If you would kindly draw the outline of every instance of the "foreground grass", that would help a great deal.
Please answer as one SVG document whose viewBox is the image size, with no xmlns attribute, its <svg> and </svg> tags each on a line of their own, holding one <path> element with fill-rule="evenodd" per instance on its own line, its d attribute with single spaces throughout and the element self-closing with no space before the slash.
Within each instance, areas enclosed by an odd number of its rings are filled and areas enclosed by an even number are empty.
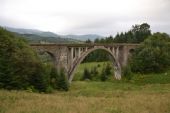
<svg viewBox="0 0 170 113">
<path fill-rule="evenodd" d="M 69 92 L 62 92 L 56 91 L 51 94 L 45 94 L 33 93 L 25 91 L 12 91 L 0 90 L 0 113 L 170 113 L 170 70 L 169 72 L 157 74 L 152 74 L 144 75 L 138 74 L 134 75 L 130 81 L 123 80 L 119 81 L 114 80 L 105 82 L 95 81 L 74 81 L 71 85 Z M 99 63 L 85 63 L 79 66 L 76 73 L 77 79 L 80 79 L 82 73 L 85 67 L 92 68 L 95 66 L 98 66 L 98 71 L 100 72 L 104 66 L 105 62 Z"/>
<path fill-rule="evenodd" d="M 10 91 L 0 90 L 0 113 L 170 113 L 170 84 L 156 84 L 136 85 L 131 83 L 111 82 L 73 82 L 70 91 L 66 92 L 59 92 L 57 91 L 52 94 L 43 94 L 31 93 L 24 91 Z"/>
</svg>

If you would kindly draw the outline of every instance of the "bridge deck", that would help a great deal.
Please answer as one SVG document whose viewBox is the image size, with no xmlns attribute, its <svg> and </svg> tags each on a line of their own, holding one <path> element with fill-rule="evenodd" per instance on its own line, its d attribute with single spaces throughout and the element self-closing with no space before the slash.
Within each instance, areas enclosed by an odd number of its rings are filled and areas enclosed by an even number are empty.
<svg viewBox="0 0 170 113">
<path fill-rule="evenodd" d="M 131 43 L 119 43 L 105 44 L 98 44 L 94 43 L 88 44 L 67 44 L 69 43 L 63 44 L 55 44 L 57 43 L 45 44 L 33 43 L 29 45 L 32 46 L 60 46 L 75 47 L 89 47 L 93 46 L 91 47 L 96 46 L 109 46 L 107 47 L 112 46 L 138 46 L 141 44 Z"/>
</svg>

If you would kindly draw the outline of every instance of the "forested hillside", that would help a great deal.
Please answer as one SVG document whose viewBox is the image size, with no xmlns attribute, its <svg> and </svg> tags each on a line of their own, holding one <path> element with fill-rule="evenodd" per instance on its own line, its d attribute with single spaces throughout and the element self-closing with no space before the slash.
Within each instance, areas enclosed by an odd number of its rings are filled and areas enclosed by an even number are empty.
<svg viewBox="0 0 170 113">
<path fill-rule="evenodd" d="M 43 63 L 37 53 L 32 50 L 27 41 L 15 34 L 8 31 L 3 28 L 0 28 L 0 88 L 9 89 L 9 90 L 14 89 L 22 89 L 41 92 L 49 92 L 53 90 L 51 89 L 59 89 L 68 90 L 68 87 L 67 80 L 63 71 L 59 71 L 61 72 L 59 74 L 53 65 L 47 63 Z"/>
<path fill-rule="evenodd" d="M 69 38 L 62 38 L 59 36 L 56 37 L 42 36 L 34 34 L 17 34 L 20 36 L 24 38 L 30 42 L 28 43 L 84 43 L 81 41 Z"/>
</svg>

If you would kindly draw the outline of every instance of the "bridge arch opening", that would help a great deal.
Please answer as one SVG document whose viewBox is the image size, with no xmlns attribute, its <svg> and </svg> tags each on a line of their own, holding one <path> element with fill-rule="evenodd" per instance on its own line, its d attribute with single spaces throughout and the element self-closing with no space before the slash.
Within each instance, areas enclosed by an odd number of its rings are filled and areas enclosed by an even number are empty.
<svg viewBox="0 0 170 113">
<path fill-rule="evenodd" d="M 135 49 L 134 50 L 133 48 L 129 50 L 129 53 L 132 53 L 130 54 L 134 53 Z"/>
<path fill-rule="evenodd" d="M 82 63 L 89 62 L 100 62 L 109 61 L 110 59 L 107 51 L 100 49 L 98 49 L 90 53 L 86 56 L 82 62 Z"/>
<path fill-rule="evenodd" d="M 55 54 L 50 53 L 52 52 L 46 51 L 40 51 L 38 55 L 39 56 L 41 61 L 46 64 L 50 64 L 55 66 L 56 59 L 54 55 Z"/>
<path fill-rule="evenodd" d="M 119 79 L 119 78 L 121 74 L 121 68 L 118 62 L 117 62 L 115 57 L 113 53 L 110 48 L 100 47 L 96 47 L 98 48 L 93 48 L 89 49 L 81 55 L 81 57 L 77 59 L 78 60 L 74 62 L 72 68 L 70 69 L 68 74 L 69 78 L 69 80 L 70 84 L 73 79 L 75 75 L 75 72 L 80 64 L 85 60 L 88 56 L 89 55 L 94 52 L 97 51 L 104 51 L 107 56 L 108 56 L 108 60 L 111 61 L 112 65 L 112 66 L 114 69 L 115 78 L 118 79 Z"/>
</svg>

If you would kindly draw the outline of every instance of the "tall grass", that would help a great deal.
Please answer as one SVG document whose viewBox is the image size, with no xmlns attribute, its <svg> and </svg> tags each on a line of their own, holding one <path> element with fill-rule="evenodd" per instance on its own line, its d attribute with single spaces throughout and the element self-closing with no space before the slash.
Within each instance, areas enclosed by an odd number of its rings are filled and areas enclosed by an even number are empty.
<svg viewBox="0 0 170 113">
<path fill-rule="evenodd" d="M 139 74 L 135 74 L 130 81 L 121 80 L 120 82 L 115 80 L 103 82 L 97 81 L 73 81 L 70 88 L 69 92 L 56 91 L 52 94 L 36 93 L 32 93 L 25 91 L 12 91 L 0 90 L 0 113 L 170 113 L 170 71 L 166 72 L 167 73 L 153 74 L 143 75 Z M 90 65 L 88 63 L 82 65 L 78 68 L 77 73 L 82 73 L 85 66 L 91 67 L 90 66 L 94 66 L 99 65 L 94 63 L 90 63 Z M 97 69 L 100 71 L 102 67 L 102 63 L 98 63 L 101 65 Z M 80 74 L 75 76 L 81 76 Z"/>
<path fill-rule="evenodd" d="M 60 92 L 56 91 L 55 93 L 51 94 L 43 94 L 31 93 L 24 91 L 10 91 L 0 90 L 0 113 L 170 113 L 170 84 L 163 84 L 141 85 L 136 85 L 127 83 L 121 84 L 123 83 L 101 82 L 73 82 L 73 83 L 69 92 Z"/>
</svg>

